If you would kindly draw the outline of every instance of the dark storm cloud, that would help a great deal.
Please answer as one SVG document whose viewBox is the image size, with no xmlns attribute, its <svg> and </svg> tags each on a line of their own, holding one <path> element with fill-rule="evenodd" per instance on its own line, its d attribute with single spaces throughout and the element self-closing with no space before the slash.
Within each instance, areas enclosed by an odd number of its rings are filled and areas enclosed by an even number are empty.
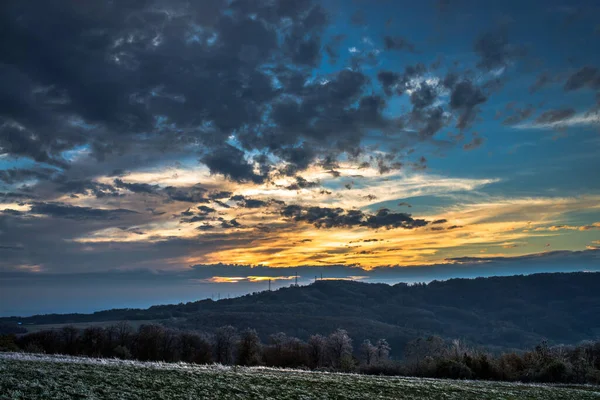
<svg viewBox="0 0 600 400">
<path fill-rule="evenodd" d="M 256 199 L 242 198 L 244 199 L 236 200 L 237 202 L 238 200 L 238 205 L 245 208 L 260 208 L 265 207 L 269 204 L 268 202 Z"/>
<path fill-rule="evenodd" d="M 366 132 L 402 133 L 401 119 L 384 116 L 387 100 L 373 93 L 373 81 L 361 69 L 378 65 L 378 51 L 366 51 L 349 61 L 351 68 L 342 67 L 314 80 L 323 51 L 335 62 L 345 36 L 339 33 L 323 42 L 331 17 L 314 1 L 234 1 L 206 0 L 199 2 L 176 1 L 152 2 L 57 3 L 39 2 L 34 8 L 17 1 L 2 2 L 0 20 L 6 45 L 0 55 L 0 77 L 5 84 L 0 92 L 0 151 L 13 156 L 23 156 L 65 169 L 75 162 L 63 152 L 84 147 L 101 163 L 75 177 L 79 180 L 91 179 L 118 170 L 117 177 L 140 166 L 140 159 L 155 160 L 166 155 L 201 154 L 200 159 L 212 172 L 237 182 L 263 183 L 272 169 L 271 154 L 288 163 L 280 172 L 293 176 L 324 156 L 357 155 L 361 150 Z M 404 72 L 379 71 L 376 75 L 387 96 L 404 93 L 410 80 L 426 72 L 424 63 L 406 67 Z M 445 123 L 439 110 L 427 110 L 410 117 L 422 132 L 419 140 L 430 139 Z M 410 98 L 419 112 L 435 103 L 435 89 L 424 86 Z M 402 37 L 388 36 L 383 39 L 386 49 L 414 51 L 414 45 Z M 154 187 L 124 183 L 118 187 L 136 193 L 155 193 Z M 483 53 L 489 58 L 495 51 L 486 49 Z M 472 117 L 468 107 L 461 118 Z M 140 158 L 126 156 L 137 151 Z M 250 159 L 246 154 L 259 154 Z"/>
<path fill-rule="evenodd" d="M 411 52 L 415 52 L 415 47 L 413 43 L 402 37 L 398 36 L 393 37 L 391 36 L 384 36 L 384 46 L 386 50 L 405 50 Z"/>
<path fill-rule="evenodd" d="M 494 31 L 483 33 L 475 40 L 474 49 L 479 58 L 477 66 L 482 69 L 487 70 L 491 70 L 506 67 L 518 57 L 523 55 L 525 51 L 522 47 L 509 43 L 507 33 L 505 29 L 499 29 Z"/>
<path fill-rule="evenodd" d="M 177 201 L 195 203 L 208 203 L 210 200 L 204 196 L 208 190 L 199 185 L 195 185 L 190 187 L 179 187 L 169 186 L 164 188 L 163 191 L 167 196 L 170 200 Z"/>
<path fill-rule="evenodd" d="M 1 200 L 11 202 L 16 201 L 20 201 L 30 199 L 34 199 L 38 197 L 33 194 L 34 193 L 14 192 L 0 192 L 0 198 Z"/>
<path fill-rule="evenodd" d="M 2 52 L 0 75 L 5 84 L 0 94 L 0 107 L 3 111 L 0 132 L 0 146 L 3 152 L 16 156 L 27 156 L 37 161 L 67 167 L 68 162 L 61 157 L 64 151 L 86 143 L 99 160 L 107 159 L 116 152 L 126 152 L 133 142 L 158 149 L 171 150 L 195 144 L 215 149 L 203 158 L 214 173 L 220 173 L 234 180 L 262 181 L 262 174 L 253 174 L 246 165 L 220 160 L 236 152 L 225 144 L 231 134 L 237 131 L 244 149 L 294 147 L 302 133 L 286 131 L 289 126 L 274 126 L 274 138 L 262 137 L 257 129 L 264 121 L 266 105 L 287 93 L 293 94 L 303 89 L 307 74 L 298 71 L 295 66 L 315 66 L 321 55 L 321 34 L 329 19 L 323 9 L 311 1 L 291 2 L 228 2 L 213 0 L 194 3 L 183 2 L 89 3 L 63 3 L 52 5 L 42 2 L 33 7 L 11 1 L 2 3 L 2 34 L 10 39 Z M 313 114 L 320 104 L 332 101 L 332 97 L 319 99 L 328 90 L 319 90 L 321 85 L 314 85 L 305 94 Z M 348 82 L 342 80 L 330 90 L 335 93 Z M 275 76 L 282 85 L 276 89 L 271 82 Z M 348 101 L 356 100 L 361 94 L 352 92 Z M 291 137 L 278 144 L 276 138 L 281 136 Z M 27 57 L 18 49 L 28 47 Z M 321 123 L 321 130 L 335 131 Z"/>
<path fill-rule="evenodd" d="M 226 145 L 215 150 L 205 155 L 201 160 L 210 170 L 211 173 L 221 174 L 237 182 L 247 182 L 262 183 L 266 177 L 256 174 L 252 165 L 245 160 L 243 151 L 230 145 Z"/>
<path fill-rule="evenodd" d="M 243 226 L 235 219 L 233 219 L 229 221 L 223 220 L 221 222 L 221 227 L 226 229 L 233 228 L 238 228 Z"/>
<path fill-rule="evenodd" d="M 576 72 L 571 75 L 567 80 L 564 85 L 564 89 L 567 91 L 571 91 L 581 89 L 585 87 L 595 89 L 600 89 L 600 72 L 597 67 L 585 66 L 580 69 Z"/>
<path fill-rule="evenodd" d="M 428 107 L 432 105 L 437 98 L 438 94 L 436 88 L 430 84 L 424 83 L 416 90 L 410 95 L 410 100 L 412 104 L 415 109 L 420 109 Z"/>
<path fill-rule="evenodd" d="M 62 177 L 60 177 L 54 181 L 59 185 L 55 189 L 60 193 L 75 195 L 92 195 L 97 198 L 110 197 L 117 197 L 121 195 L 117 189 L 117 188 L 111 185 L 97 182 L 90 180 L 66 180 Z"/>
<path fill-rule="evenodd" d="M 377 73 L 377 78 L 387 96 L 400 95 L 408 91 L 410 95 L 410 101 L 412 105 L 412 111 L 403 117 L 402 124 L 396 127 L 418 131 L 418 140 L 430 140 L 441 130 L 446 127 L 453 117 L 457 120 L 456 127 L 462 130 L 470 128 L 473 124 L 479 111 L 479 106 L 486 102 L 489 97 L 484 93 L 485 81 L 481 87 L 472 81 L 455 73 L 449 73 L 439 82 L 431 82 L 426 79 L 427 67 L 422 63 L 406 66 L 403 74 L 392 71 L 381 71 Z M 440 97 L 446 90 L 450 92 L 449 109 L 445 109 L 444 102 Z"/>
<path fill-rule="evenodd" d="M 88 207 L 82 207 L 69 205 L 62 203 L 50 203 L 38 202 L 32 204 L 30 212 L 32 214 L 40 214 L 55 218 L 62 218 L 78 220 L 113 220 L 132 214 L 138 214 L 134 211 L 125 209 L 100 209 Z"/>
<path fill-rule="evenodd" d="M 449 117 L 444 112 L 443 107 L 434 107 L 424 110 L 414 110 L 410 116 L 410 124 L 418 130 L 419 137 L 423 140 L 432 137 L 448 124 Z"/>
<path fill-rule="evenodd" d="M 139 226 L 141 222 L 147 222 L 147 215 L 132 213 L 125 210 L 96 210 L 82 208 L 46 207 L 40 206 L 38 210 L 46 212 L 45 217 L 28 217 L 27 214 L 12 215 L 0 211 L 0 244 L 7 246 L 22 246 L 24 251 L 5 251 L 0 258 L 0 271 L 11 271 L 21 265 L 38 265 L 46 272 L 104 271 L 108 268 L 134 267 L 138 265 L 144 268 L 161 269 L 171 260 L 194 254 L 207 254 L 218 248 L 234 248 L 247 245 L 252 240 L 235 234 L 227 235 L 227 241 L 222 234 L 205 234 L 200 238 L 187 239 L 181 238 L 154 238 L 161 240 L 128 242 L 111 241 L 107 242 L 79 242 L 75 240 L 90 235 L 100 229 L 109 228 L 120 228 L 124 226 Z M 81 218 L 86 219 L 83 224 Z"/>
<path fill-rule="evenodd" d="M 328 56 L 331 64 L 335 64 L 339 58 L 340 54 L 339 48 L 342 42 L 346 39 L 346 35 L 342 34 L 334 35 L 326 45 L 324 49 Z"/>
<path fill-rule="evenodd" d="M 213 199 L 211 200 L 218 199 L 223 199 L 230 198 L 233 194 L 232 192 L 228 191 L 220 191 L 216 192 L 213 192 L 208 195 L 208 198 Z"/>
<path fill-rule="evenodd" d="M 391 89 L 400 82 L 401 78 L 401 74 L 391 71 L 381 71 L 376 75 L 385 92 L 387 96 L 391 96 L 395 93 Z"/>
<path fill-rule="evenodd" d="M 563 109 L 559 109 L 546 111 L 536 118 L 536 123 L 540 124 L 553 123 L 561 121 L 569 118 L 575 115 L 576 111 L 572 108 L 567 108 Z"/>
<path fill-rule="evenodd" d="M 31 180 L 44 180 L 48 178 L 57 171 L 50 169 L 46 168 L 28 169 L 22 169 L 12 168 L 10 169 L 0 170 L 0 180 L 8 184 L 12 184 L 17 183 L 24 181 Z"/>
<path fill-rule="evenodd" d="M 454 87 L 451 94 L 450 103 L 451 109 L 459 112 L 456 127 L 462 130 L 471 126 L 477 114 L 477 107 L 486 101 L 487 97 L 480 88 L 473 84 L 471 81 L 466 80 L 458 83 Z"/>
<path fill-rule="evenodd" d="M 144 183 L 128 183 L 124 182 L 120 179 L 114 179 L 114 183 L 116 187 L 125 189 L 130 191 L 134 193 L 140 193 L 151 194 L 155 193 L 158 189 L 158 185 L 152 185 Z"/>
<path fill-rule="evenodd" d="M 420 219 L 413 219 L 410 214 L 402 213 L 394 213 L 387 209 L 381 209 L 373 214 L 369 214 L 365 213 L 360 210 L 345 210 L 341 208 L 316 207 L 304 207 L 297 205 L 287 205 L 281 211 L 282 216 L 298 222 L 306 222 L 312 224 L 318 228 L 353 227 L 364 226 L 372 229 L 387 228 L 387 229 L 398 228 L 410 229 L 427 225 L 427 221 Z"/>
<path fill-rule="evenodd" d="M 378 72 L 377 77 L 384 90 L 387 95 L 395 94 L 400 95 L 404 93 L 406 89 L 411 88 L 409 84 L 413 78 L 419 77 L 427 72 L 427 67 L 422 63 L 418 63 L 416 64 L 406 66 L 402 73 L 398 73 L 393 71 L 383 70 Z"/>
<path fill-rule="evenodd" d="M 287 186 L 286 189 L 291 190 L 296 190 L 312 188 L 318 187 L 321 185 L 317 182 L 309 181 L 304 178 L 301 176 L 295 176 L 296 182 L 292 184 Z"/>
</svg>

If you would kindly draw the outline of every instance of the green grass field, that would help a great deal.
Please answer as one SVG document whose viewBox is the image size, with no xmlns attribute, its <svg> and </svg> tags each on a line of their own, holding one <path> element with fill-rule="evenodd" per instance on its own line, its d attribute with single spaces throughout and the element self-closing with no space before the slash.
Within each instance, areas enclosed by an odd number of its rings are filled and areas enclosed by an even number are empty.
<svg viewBox="0 0 600 400">
<path fill-rule="evenodd" d="M 90 359 L 71 357 L 0 353 L 0 399 L 262 399 L 458 399 L 462 400 L 479 399 L 518 399 L 569 400 L 600 399 L 600 388 L 588 386 L 554 386 L 472 381 L 460 381 L 391 377 L 381 377 L 262 368 L 238 368 L 215 365 L 203 366 L 184 364 L 144 363 L 129 361 Z"/>
</svg>

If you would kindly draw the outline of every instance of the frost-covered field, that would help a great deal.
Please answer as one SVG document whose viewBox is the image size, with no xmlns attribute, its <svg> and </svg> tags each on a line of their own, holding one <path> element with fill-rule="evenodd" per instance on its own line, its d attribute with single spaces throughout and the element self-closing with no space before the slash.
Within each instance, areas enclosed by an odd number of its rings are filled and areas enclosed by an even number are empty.
<svg viewBox="0 0 600 400">
<path fill-rule="evenodd" d="M 15 353 L 0 353 L 0 399 L 229 399 L 459 399 L 463 400 L 476 399 L 600 399 L 600 388 L 588 386 L 567 387 L 471 381 L 456 381 L 412 378 L 382 377 L 263 368 L 252 368 L 228 367 L 217 365 L 206 366 L 84 358 L 78 357 L 36 355 Z"/>
</svg>

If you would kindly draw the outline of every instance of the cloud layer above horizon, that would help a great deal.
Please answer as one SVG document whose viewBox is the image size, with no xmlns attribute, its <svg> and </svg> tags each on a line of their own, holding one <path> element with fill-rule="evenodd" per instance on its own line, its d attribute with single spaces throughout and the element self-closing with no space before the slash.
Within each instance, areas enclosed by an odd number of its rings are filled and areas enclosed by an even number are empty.
<svg viewBox="0 0 600 400">
<path fill-rule="evenodd" d="M 515 258 L 526 265 L 534 255 L 566 250 L 586 263 L 596 262 L 600 242 L 600 54 L 595 45 L 600 38 L 600 6 L 593 1 L 510 1 L 484 5 L 471 1 L 396 1 L 364 2 L 261 0 L 141 1 L 102 2 L 4 1 L 0 7 L 0 275 L 106 273 L 114 271 L 188 271 L 211 264 L 211 275 L 196 278 L 210 283 L 259 282 L 266 276 L 255 271 L 231 275 L 231 266 L 360 268 L 358 276 L 381 267 L 454 264 Z M 293 275 L 277 268 L 270 277 L 289 282 Z"/>
</svg>

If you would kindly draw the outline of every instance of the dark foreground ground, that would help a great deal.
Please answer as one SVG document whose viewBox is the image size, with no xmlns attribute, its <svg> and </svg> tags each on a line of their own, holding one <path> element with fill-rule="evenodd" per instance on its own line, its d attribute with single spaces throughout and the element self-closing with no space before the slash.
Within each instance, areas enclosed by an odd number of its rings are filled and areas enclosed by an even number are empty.
<svg viewBox="0 0 600 400">
<path fill-rule="evenodd" d="M 517 399 L 572 400 L 600 399 L 600 388 L 589 386 L 554 386 L 474 381 L 457 381 L 411 378 L 381 377 L 259 368 L 224 367 L 219 365 L 199 366 L 184 364 L 144 363 L 139 362 L 11 353 L 0 353 L 0 399 L 262 399 L 458 399 L 462 400 L 479 399 Z"/>
</svg>

